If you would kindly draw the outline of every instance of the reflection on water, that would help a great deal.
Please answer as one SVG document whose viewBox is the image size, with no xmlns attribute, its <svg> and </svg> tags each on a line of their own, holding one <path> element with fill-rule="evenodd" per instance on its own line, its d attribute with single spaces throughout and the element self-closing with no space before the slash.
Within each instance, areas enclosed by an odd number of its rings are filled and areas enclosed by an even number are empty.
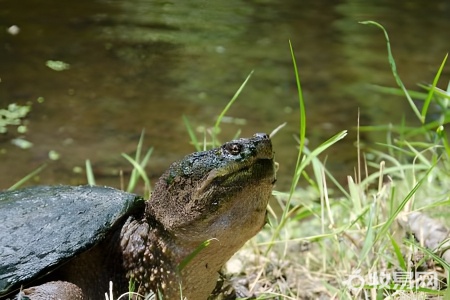
<svg viewBox="0 0 450 300">
<path fill-rule="evenodd" d="M 348 129 L 352 133 L 329 153 L 326 166 L 339 176 L 351 174 L 355 164 L 354 131 L 359 106 L 362 124 L 378 125 L 398 121 L 403 115 L 412 120 L 412 115 L 406 101 L 373 92 L 366 84 L 394 85 L 387 60 L 383 34 L 376 28 L 357 24 L 362 20 L 377 20 L 388 29 L 400 74 L 408 88 L 414 88 L 416 82 L 430 82 L 449 46 L 446 34 L 450 29 L 448 18 L 450 6 L 446 1 L 403 3 L 388 1 L 345 1 L 332 5 L 315 1 L 191 1 L 175 2 L 146 0 L 124 1 L 80 1 L 68 4 L 47 0 L 41 2 L 2 0 L 0 14 L 0 107 L 12 102 L 33 102 L 26 138 L 34 143 L 34 148 L 21 151 L 8 142 L 15 133 L 0 137 L 2 176 L 0 180 L 0 188 L 6 188 L 33 169 L 44 163 L 50 164 L 36 180 L 40 183 L 85 183 L 84 176 L 73 172 L 74 167 L 83 167 L 85 159 L 90 159 L 97 174 L 98 183 L 119 186 L 118 169 L 130 169 L 119 153 L 133 151 L 141 131 L 145 127 L 147 146 L 155 146 L 150 172 L 155 178 L 174 160 L 193 150 L 182 121 L 182 115 L 187 115 L 195 126 L 210 125 L 249 73 L 254 70 L 253 76 L 228 115 L 245 120 L 245 125 L 227 124 L 223 126 L 223 139 L 230 139 L 240 127 L 244 137 L 257 132 L 269 132 L 281 123 L 287 122 L 287 126 L 273 139 L 277 158 L 281 165 L 279 183 L 283 188 L 288 184 L 296 157 L 296 143 L 292 136 L 298 132 L 298 114 L 297 95 L 288 45 L 289 38 L 294 45 L 307 104 L 307 128 L 310 147 L 314 147 L 338 131 Z M 59 72 L 46 68 L 47 60 L 59 60 L 70 64 L 70 69 Z M 48 154 L 51 149 L 62 155 L 58 161 L 49 161 Z M 367 134 L 362 137 L 368 144 L 383 137 Z M 12 25 L 20 27 L 19 35 L 10 35 L 6 29 Z M 448 67 L 444 72 L 442 83 L 449 78 Z M 44 104 L 36 103 L 37 97 L 44 97 Z"/>
</svg>

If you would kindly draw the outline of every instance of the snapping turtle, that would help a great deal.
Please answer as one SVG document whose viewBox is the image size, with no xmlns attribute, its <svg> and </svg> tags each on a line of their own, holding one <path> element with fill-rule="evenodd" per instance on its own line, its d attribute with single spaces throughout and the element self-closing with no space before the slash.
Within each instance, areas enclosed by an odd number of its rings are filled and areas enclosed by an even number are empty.
<svg viewBox="0 0 450 300">
<path fill-rule="evenodd" d="M 102 299 L 112 280 L 116 296 L 128 291 L 129 281 L 135 282 L 136 291 L 143 295 L 154 293 L 166 299 L 180 299 L 181 295 L 189 300 L 206 299 L 214 288 L 220 268 L 244 243 L 258 232 L 265 223 L 266 208 L 275 179 L 275 171 L 271 141 L 267 134 L 255 134 L 252 138 L 233 140 L 215 149 L 191 154 L 171 165 L 158 181 L 149 201 L 144 201 L 141 197 L 106 187 L 88 186 L 41 186 L 0 193 L 0 299 L 11 297 L 20 289 L 19 296 L 30 299 Z M 208 240 L 210 244 L 204 248 L 198 246 Z"/>
</svg>

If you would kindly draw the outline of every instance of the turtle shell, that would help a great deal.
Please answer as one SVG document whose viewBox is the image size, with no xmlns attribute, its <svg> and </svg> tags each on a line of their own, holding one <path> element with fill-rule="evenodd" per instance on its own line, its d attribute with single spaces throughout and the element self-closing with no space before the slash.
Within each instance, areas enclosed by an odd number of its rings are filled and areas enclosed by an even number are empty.
<svg viewBox="0 0 450 300">
<path fill-rule="evenodd" d="M 109 187 L 91 186 L 37 186 L 14 191 L 0 192 L 0 296 L 7 294 L 30 281 L 48 273 L 72 257 L 92 247 L 104 239 L 107 233 L 121 225 L 127 216 L 137 214 L 142 214 L 144 210 L 144 201 L 142 197 Z"/>
</svg>

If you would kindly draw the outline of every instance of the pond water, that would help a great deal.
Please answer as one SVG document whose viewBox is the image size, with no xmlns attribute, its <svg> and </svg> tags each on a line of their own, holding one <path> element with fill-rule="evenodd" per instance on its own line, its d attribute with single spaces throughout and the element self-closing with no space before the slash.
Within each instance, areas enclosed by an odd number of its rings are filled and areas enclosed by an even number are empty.
<svg viewBox="0 0 450 300">
<path fill-rule="evenodd" d="M 382 31 L 372 26 L 362 25 L 357 21 L 373 20 L 383 24 L 389 33 L 399 73 L 407 87 L 416 89 L 416 83 L 430 83 L 444 56 L 450 50 L 450 3 L 446 1 L 349 1 L 329 2 L 289 0 L 217 1 L 162 1 L 150 0 L 61 2 L 52 0 L 32 1 L 0 0 L 0 109 L 11 103 L 32 103 L 32 109 L 27 118 L 28 132 L 19 135 L 14 128 L 0 138 L 0 189 L 6 188 L 39 166 L 47 164 L 46 168 L 27 184 L 82 184 L 86 182 L 83 172 L 85 160 L 91 159 L 98 183 L 120 187 L 119 170 L 129 171 L 132 167 L 119 154 L 134 152 L 141 131 L 145 128 L 145 147 L 155 147 L 148 169 L 152 178 L 158 177 L 171 162 L 193 151 L 181 116 L 187 116 L 195 129 L 213 125 L 216 118 L 250 72 L 255 70 L 249 82 L 226 116 L 235 118 L 222 126 L 221 141 L 229 140 L 241 128 L 241 136 L 249 136 L 256 132 L 270 132 L 285 121 L 287 126 L 272 139 L 277 159 L 280 163 L 279 188 L 286 188 L 289 184 L 297 154 L 297 143 L 293 136 L 298 134 L 299 120 L 297 93 L 288 41 L 292 42 L 298 64 L 306 101 L 308 146 L 312 149 L 342 129 L 350 130 L 346 139 L 327 152 L 327 167 L 340 179 L 352 174 L 356 164 L 355 129 L 359 107 L 362 125 L 380 125 L 399 122 L 404 115 L 410 122 L 415 119 L 405 99 L 374 92 L 368 84 L 395 86 L 386 55 L 386 45 Z M 9 142 L 20 135 L 34 144 L 30 149 L 20 149 Z M 45 65 L 50 60 L 68 63 L 70 68 L 58 72 Z M 366 145 L 383 140 L 383 135 L 366 133 L 361 136 Z M 441 87 L 446 88 L 450 73 L 446 66 L 441 81 Z M 50 150 L 59 153 L 59 160 L 49 159 Z"/>
</svg>

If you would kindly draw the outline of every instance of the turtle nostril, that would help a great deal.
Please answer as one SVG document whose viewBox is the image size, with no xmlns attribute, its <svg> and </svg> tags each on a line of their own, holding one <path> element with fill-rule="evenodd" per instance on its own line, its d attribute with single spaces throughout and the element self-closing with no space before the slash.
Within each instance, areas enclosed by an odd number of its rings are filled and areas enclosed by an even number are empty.
<svg viewBox="0 0 450 300">
<path fill-rule="evenodd" d="M 265 133 L 258 133 L 254 134 L 254 137 L 259 138 L 265 139 L 269 139 L 269 135 Z"/>
</svg>

